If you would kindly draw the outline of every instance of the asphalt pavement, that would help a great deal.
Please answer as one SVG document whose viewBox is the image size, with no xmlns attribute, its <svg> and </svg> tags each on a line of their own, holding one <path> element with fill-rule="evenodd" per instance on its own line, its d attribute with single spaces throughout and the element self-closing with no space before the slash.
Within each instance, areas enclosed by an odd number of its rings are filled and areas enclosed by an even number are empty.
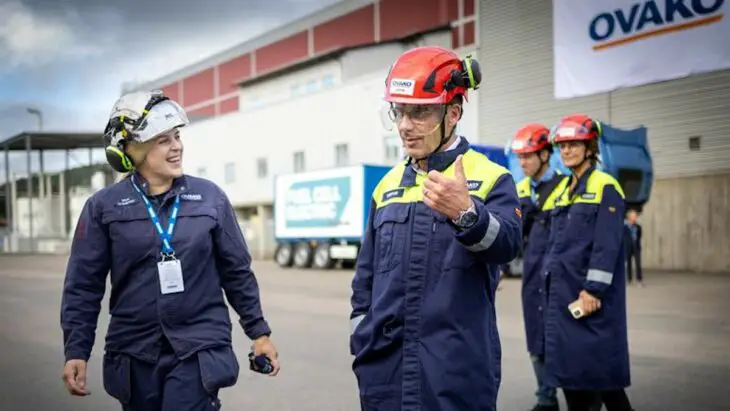
<svg viewBox="0 0 730 411">
<path fill-rule="evenodd" d="M 283 270 L 271 263 L 261 261 L 253 263 L 261 286 L 263 307 L 274 332 L 272 337 L 281 352 L 282 370 L 278 377 L 271 378 L 253 374 L 245 369 L 249 342 L 240 329 L 234 328 L 235 349 L 243 366 L 238 384 L 221 392 L 223 410 L 315 411 L 358 411 L 357 391 L 348 348 L 350 283 L 352 271 Z M 629 331 L 633 385 L 628 391 L 637 411 L 668 411 L 677 410 L 710 411 L 730 409 L 727 388 L 730 377 L 730 322 L 728 318 L 730 275 L 723 276 L 680 273 L 647 273 L 647 288 L 629 287 Z M 89 386 L 93 394 L 85 398 L 69 397 L 61 381 L 63 355 L 59 319 L 60 293 L 66 262 L 66 256 L 18 256 L 0 255 L 0 323 L 3 331 L 0 340 L 0 410 L 100 411 L 120 409 L 119 405 L 105 393 L 102 384 L 100 359 L 106 330 L 108 300 L 103 302 L 94 352 L 90 364 Z M 498 314 L 503 347 L 503 378 L 499 401 L 499 411 L 527 411 L 534 403 L 534 380 L 525 347 L 519 295 L 520 279 L 506 279 L 498 296 Z"/>
</svg>

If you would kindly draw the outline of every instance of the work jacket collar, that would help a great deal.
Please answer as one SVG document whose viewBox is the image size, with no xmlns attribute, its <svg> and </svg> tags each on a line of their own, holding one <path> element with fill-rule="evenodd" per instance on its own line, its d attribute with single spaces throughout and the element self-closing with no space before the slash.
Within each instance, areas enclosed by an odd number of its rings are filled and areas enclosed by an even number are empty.
<svg viewBox="0 0 730 411">
<path fill-rule="evenodd" d="M 587 182 L 591 175 L 596 169 L 595 165 L 587 169 L 585 173 L 579 178 L 575 187 L 571 193 L 571 198 L 575 196 L 579 196 L 587 193 Z M 571 179 L 572 181 L 572 176 Z"/>
<path fill-rule="evenodd" d="M 452 149 L 435 153 L 429 156 L 427 160 L 427 171 L 417 170 L 415 161 L 410 157 L 407 159 L 400 185 L 402 187 L 407 187 L 416 185 L 416 177 L 418 173 L 426 174 L 433 170 L 441 172 L 445 170 L 455 161 L 458 156 L 466 153 L 469 149 L 469 143 L 466 138 L 460 135 L 460 140 L 456 147 Z"/>
<path fill-rule="evenodd" d="M 163 203 L 169 199 L 186 191 L 188 183 L 185 175 L 174 179 L 170 190 L 163 196 L 162 203 Z M 149 192 L 149 183 L 138 171 L 134 171 L 132 175 L 129 179 L 130 186 L 132 186 L 132 178 L 134 182 L 147 197 L 152 197 Z M 134 186 L 130 188 L 134 190 Z"/>
</svg>

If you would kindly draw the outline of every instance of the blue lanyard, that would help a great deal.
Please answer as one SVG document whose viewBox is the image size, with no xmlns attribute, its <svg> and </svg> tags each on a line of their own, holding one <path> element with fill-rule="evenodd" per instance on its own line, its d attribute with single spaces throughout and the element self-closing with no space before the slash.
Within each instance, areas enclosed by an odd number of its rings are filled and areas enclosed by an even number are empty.
<svg viewBox="0 0 730 411">
<path fill-rule="evenodd" d="M 168 226 L 166 230 L 163 230 L 160 220 L 151 203 L 147 197 L 137 185 L 132 176 L 132 183 L 135 189 L 140 195 L 144 202 L 151 220 L 162 240 L 162 254 L 168 256 L 174 256 L 174 250 L 171 243 L 177 216 L 180 206 L 180 196 L 176 195 L 171 215 L 168 222 Z"/>
</svg>

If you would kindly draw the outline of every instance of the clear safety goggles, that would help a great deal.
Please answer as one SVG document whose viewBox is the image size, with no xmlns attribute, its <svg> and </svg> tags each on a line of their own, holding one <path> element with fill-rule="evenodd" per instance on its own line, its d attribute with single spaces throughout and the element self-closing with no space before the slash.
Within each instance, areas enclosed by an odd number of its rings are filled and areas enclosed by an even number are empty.
<svg viewBox="0 0 730 411">
<path fill-rule="evenodd" d="M 589 129 L 582 124 L 571 122 L 567 122 L 556 125 L 552 129 L 550 135 L 550 140 L 553 144 L 558 143 L 561 141 L 584 140 L 588 139 L 591 133 Z"/>
<path fill-rule="evenodd" d="M 386 131 L 392 131 L 398 128 L 403 121 L 409 121 L 412 125 L 416 134 L 428 135 L 439 128 L 446 112 L 446 105 L 440 104 L 407 104 L 384 102 L 381 106 L 381 121 Z M 433 124 L 433 128 L 429 127 L 427 131 L 422 128 L 427 127 Z"/>
<path fill-rule="evenodd" d="M 185 126 L 190 123 L 189 119 L 184 109 L 176 102 L 172 100 L 165 100 L 154 105 L 135 127 L 131 132 L 131 139 L 142 143 L 151 140 L 176 128 Z"/>
</svg>

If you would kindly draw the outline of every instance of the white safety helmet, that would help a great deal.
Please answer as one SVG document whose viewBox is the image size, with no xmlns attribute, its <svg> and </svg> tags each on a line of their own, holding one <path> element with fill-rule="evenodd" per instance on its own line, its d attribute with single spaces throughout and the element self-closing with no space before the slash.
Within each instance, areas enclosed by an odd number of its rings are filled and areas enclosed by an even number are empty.
<svg viewBox="0 0 730 411">
<path fill-rule="evenodd" d="M 117 172 L 124 172 L 131 171 L 134 167 L 132 159 L 127 156 L 124 149 L 126 144 L 132 141 L 142 143 L 149 141 L 176 128 L 185 126 L 189 124 L 189 120 L 184 110 L 179 104 L 165 96 L 163 92 L 155 89 L 154 91 L 135 91 L 122 96 L 114 103 L 104 134 L 107 145 L 106 150 L 107 161 Z"/>
</svg>

